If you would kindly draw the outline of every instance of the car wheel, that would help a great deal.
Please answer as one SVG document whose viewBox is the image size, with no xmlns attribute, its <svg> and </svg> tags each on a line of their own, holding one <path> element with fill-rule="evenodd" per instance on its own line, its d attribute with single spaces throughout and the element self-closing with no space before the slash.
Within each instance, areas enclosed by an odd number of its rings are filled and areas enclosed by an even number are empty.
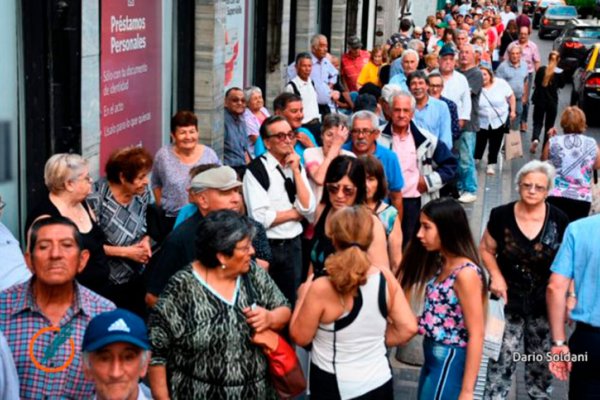
<svg viewBox="0 0 600 400">
<path fill-rule="evenodd" d="M 570 106 L 574 106 L 577 105 L 578 101 L 578 95 L 574 86 L 572 88 L 570 99 Z"/>
<path fill-rule="evenodd" d="M 545 38 L 545 34 L 542 30 L 541 27 L 538 31 L 538 36 L 540 39 L 544 39 Z"/>
</svg>

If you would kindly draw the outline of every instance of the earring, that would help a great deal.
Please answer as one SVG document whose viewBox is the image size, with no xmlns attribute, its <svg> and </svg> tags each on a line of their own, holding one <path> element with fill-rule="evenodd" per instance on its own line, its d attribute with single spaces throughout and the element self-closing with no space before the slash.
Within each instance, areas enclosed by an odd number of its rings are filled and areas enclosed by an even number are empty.
<svg viewBox="0 0 600 400">
<path fill-rule="evenodd" d="M 223 270 L 226 269 L 226 265 L 224 264 L 222 264 L 221 267 Z"/>
</svg>

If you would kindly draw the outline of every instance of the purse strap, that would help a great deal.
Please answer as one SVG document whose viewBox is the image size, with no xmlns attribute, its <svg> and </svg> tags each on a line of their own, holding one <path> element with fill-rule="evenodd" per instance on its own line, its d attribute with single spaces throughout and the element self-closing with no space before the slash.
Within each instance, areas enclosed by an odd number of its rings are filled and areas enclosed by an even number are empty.
<svg viewBox="0 0 600 400">
<path fill-rule="evenodd" d="M 481 92 L 484 96 L 486 99 L 486 100 L 490 105 L 496 114 L 500 121 L 504 123 L 501 116 L 500 115 L 487 96 L 483 90 Z"/>
</svg>

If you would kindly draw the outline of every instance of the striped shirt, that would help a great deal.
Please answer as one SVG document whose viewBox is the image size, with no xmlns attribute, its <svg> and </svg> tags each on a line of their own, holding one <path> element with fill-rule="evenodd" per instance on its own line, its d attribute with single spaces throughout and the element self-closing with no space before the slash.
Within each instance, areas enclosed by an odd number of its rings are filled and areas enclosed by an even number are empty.
<svg viewBox="0 0 600 400">
<path fill-rule="evenodd" d="M 114 304 L 75 282 L 74 301 L 61 320 L 58 327 L 54 327 L 47 317 L 43 315 L 33 296 L 32 285 L 34 277 L 24 283 L 16 285 L 0 293 L 0 329 L 5 336 L 12 352 L 20 383 L 20 397 L 30 399 L 79 399 L 92 397 L 94 387 L 92 382 L 85 380 L 82 368 L 81 345 L 85 329 L 92 318 L 100 313 L 114 309 Z"/>
</svg>

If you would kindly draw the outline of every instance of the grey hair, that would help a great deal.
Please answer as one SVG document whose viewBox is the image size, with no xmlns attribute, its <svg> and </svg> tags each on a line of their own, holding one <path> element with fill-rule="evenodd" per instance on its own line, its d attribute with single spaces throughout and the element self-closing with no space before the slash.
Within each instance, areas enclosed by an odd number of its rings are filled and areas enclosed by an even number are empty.
<svg viewBox="0 0 600 400">
<path fill-rule="evenodd" d="M 44 173 L 44 182 L 49 191 L 55 193 L 64 190 L 66 182 L 76 179 L 88 166 L 88 161 L 78 154 L 59 153 L 50 157 L 45 164 Z"/>
<path fill-rule="evenodd" d="M 468 40 L 468 36 L 469 36 L 467 31 L 462 29 L 457 29 L 455 34 L 456 36 L 456 37 L 464 35 Z"/>
<path fill-rule="evenodd" d="M 244 89 L 244 97 L 247 104 L 250 100 L 250 99 L 254 93 L 259 93 L 262 97 L 262 91 L 259 87 L 255 86 L 251 86 Z"/>
<path fill-rule="evenodd" d="M 327 39 L 325 35 L 321 34 L 316 34 L 312 36 L 310 41 L 311 47 L 316 47 L 321 39 Z"/>
<path fill-rule="evenodd" d="M 357 120 L 370 120 L 372 125 L 372 129 L 378 129 L 379 125 L 379 119 L 376 114 L 370 111 L 366 110 L 356 111 L 351 117 L 350 120 L 350 129 L 352 130 L 354 126 L 354 121 Z"/>
<path fill-rule="evenodd" d="M 347 123 L 347 117 L 341 114 L 331 113 L 326 115 L 323 119 L 321 127 L 321 132 L 322 132 L 333 127 L 343 126 L 345 127 Z"/>
<path fill-rule="evenodd" d="M 411 39 L 408 43 L 407 48 L 410 49 L 414 50 L 418 52 L 418 50 L 419 48 L 424 49 L 425 47 L 425 45 L 421 40 L 417 39 Z"/>
<path fill-rule="evenodd" d="M 379 97 L 389 104 L 391 104 L 391 97 L 396 95 L 400 93 L 402 91 L 402 87 L 398 85 L 394 84 L 388 84 L 384 85 L 381 91 L 381 97 Z"/>
<path fill-rule="evenodd" d="M 389 106 L 393 108 L 393 103 L 396 98 L 407 98 L 410 100 L 412 111 L 414 112 L 416 108 L 416 100 L 413 95 L 409 92 L 402 90 L 400 92 L 392 96 L 391 97 L 389 101 Z"/>
<path fill-rule="evenodd" d="M 408 48 L 408 49 L 404 51 L 401 57 L 401 61 L 403 62 L 406 55 L 412 54 L 416 57 L 417 63 L 418 64 L 420 59 L 419 54 L 414 49 Z"/>
<path fill-rule="evenodd" d="M 556 170 L 553 165 L 546 161 L 532 160 L 524 165 L 517 173 L 515 177 L 515 181 L 517 192 L 523 177 L 531 173 L 537 172 L 542 173 L 547 176 L 548 184 L 548 191 L 552 190 L 556 174 Z"/>
</svg>

